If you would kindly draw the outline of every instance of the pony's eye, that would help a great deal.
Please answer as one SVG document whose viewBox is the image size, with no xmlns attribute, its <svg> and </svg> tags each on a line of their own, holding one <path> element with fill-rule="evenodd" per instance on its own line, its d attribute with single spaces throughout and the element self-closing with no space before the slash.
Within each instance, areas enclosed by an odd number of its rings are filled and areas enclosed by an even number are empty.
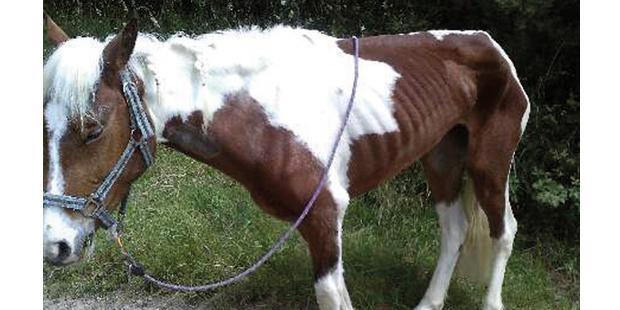
<svg viewBox="0 0 620 310">
<path fill-rule="evenodd" d="M 103 126 L 99 126 L 93 130 L 87 135 L 85 140 L 84 143 L 87 144 L 88 144 L 98 139 L 101 135 L 103 131 Z"/>
</svg>

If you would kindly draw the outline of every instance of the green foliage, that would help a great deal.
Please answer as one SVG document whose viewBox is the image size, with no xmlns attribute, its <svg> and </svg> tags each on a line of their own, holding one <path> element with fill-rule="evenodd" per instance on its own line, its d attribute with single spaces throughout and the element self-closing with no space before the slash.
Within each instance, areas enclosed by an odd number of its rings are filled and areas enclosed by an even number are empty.
<svg viewBox="0 0 620 310">
<path fill-rule="evenodd" d="M 537 192 L 535 192 L 534 200 L 539 203 L 547 205 L 551 207 L 556 208 L 561 204 L 565 203 L 567 199 L 568 193 L 567 189 L 543 172 L 544 175 L 539 178 L 533 185 L 533 189 Z"/>
</svg>

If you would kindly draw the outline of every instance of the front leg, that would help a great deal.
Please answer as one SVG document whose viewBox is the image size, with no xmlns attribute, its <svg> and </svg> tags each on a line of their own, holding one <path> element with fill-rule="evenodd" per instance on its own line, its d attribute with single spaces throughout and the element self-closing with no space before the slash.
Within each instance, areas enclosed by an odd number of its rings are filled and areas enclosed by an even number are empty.
<svg viewBox="0 0 620 310">
<path fill-rule="evenodd" d="M 341 232 L 343 209 L 339 209 L 334 203 L 322 203 L 314 206 L 314 209 L 304 221 L 299 230 L 308 245 L 313 262 L 315 283 L 314 285 L 318 305 L 321 310 L 344 310 L 353 309 L 351 301 L 345 284 L 342 257 Z"/>
</svg>

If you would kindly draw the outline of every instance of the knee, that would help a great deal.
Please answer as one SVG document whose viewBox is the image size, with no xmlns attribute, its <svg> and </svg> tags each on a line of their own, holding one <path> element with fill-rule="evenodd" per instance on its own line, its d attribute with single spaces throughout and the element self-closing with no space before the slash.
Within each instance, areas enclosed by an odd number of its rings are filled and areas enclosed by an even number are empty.
<svg viewBox="0 0 620 310">
<path fill-rule="evenodd" d="M 512 251 L 513 245 L 517 230 L 517 222 L 512 212 L 510 205 L 507 205 L 507 212 L 505 213 L 504 230 L 497 243 L 501 250 L 507 253 L 511 253 Z"/>
<path fill-rule="evenodd" d="M 506 228 L 501 236 L 495 240 L 495 244 L 497 248 L 498 252 L 507 253 L 505 254 L 509 255 L 512 253 L 513 246 L 516 230 L 512 230 L 512 229 L 508 227 L 511 225 L 506 225 Z"/>
<path fill-rule="evenodd" d="M 513 239 L 511 238 L 506 238 L 502 237 L 498 239 L 497 239 L 495 243 L 496 247 L 498 253 L 503 253 L 509 256 L 512 252 L 513 246 Z"/>
</svg>

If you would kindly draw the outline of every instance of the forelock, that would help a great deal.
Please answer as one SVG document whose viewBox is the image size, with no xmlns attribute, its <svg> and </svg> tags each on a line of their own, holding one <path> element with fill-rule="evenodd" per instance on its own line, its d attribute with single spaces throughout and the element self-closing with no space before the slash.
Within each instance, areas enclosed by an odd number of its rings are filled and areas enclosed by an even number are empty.
<svg viewBox="0 0 620 310">
<path fill-rule="evenodd" d="M 60 45 L 47 60 L 44 66 L 44 76 L 43 87 L 44 101 L 48 105 L 54 105 L 65 111 L 66 117 L 75 117 L 83 119 L 92 108 L 92 99 L 97 84 L 100 78 L 102 69 L 101 57 L 105 44 L 93 38 L 75 38 Z"/>
</svg>

